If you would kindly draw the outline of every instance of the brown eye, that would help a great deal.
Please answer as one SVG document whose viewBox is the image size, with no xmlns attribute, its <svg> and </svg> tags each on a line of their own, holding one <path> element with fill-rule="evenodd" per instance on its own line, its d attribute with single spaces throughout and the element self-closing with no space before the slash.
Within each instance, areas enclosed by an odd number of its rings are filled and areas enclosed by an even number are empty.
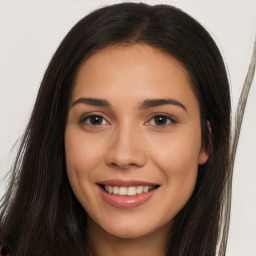
<svg viewBox="0 0 256 256">
<path fill-rule="evenodd" d="M 150 119 L 148 123 L 149 125 L 158 126 L 164 126 L 168 125 L 172 123 L 176 123 L 176 120 L 175 120 L 169 116 L 165 115 L 155 115 L 154 117 Z"/>
<path fill-rule="evenodd" d="M 168 122 L 169 121 L 167 117 L 165 116 L 157 116 L 155 117 L 154 118 L 154 123 L 157 125 L 166 125 Z"/>
<path fill-rule="evenodd" d="M 78 122 L 88 124 L 93 126 L 97 126 L 104 125 L 108 124 L 107 120 L 101 116 L 99 115 L 91 115 L 84 117 Z"/>
</svg>

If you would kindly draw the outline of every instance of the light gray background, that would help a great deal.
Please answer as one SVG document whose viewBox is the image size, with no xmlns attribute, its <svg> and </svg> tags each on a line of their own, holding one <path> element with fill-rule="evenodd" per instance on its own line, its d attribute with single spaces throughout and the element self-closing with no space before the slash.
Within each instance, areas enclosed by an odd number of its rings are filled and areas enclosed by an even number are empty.
<svg viewBox="0 0 256 256">
<path fill-rule="evenodd" d="M 17 148 L 13 145 L 22 134 L 30 115 L 41 79 L 50 59 L 63 37 L 74 24 L 85 15 L 96 8 L 123 1 L 97 0 L 92 1 L 80 0 L 25 0 L 21 1 L 15 0 L 0 0 L 0 125 L 0 198 L 4 193 L 6 181 L 4 177 L 11 165 Z M 256 0 L 250 0 L 171 0 L 151 1 L 143 1 L 150 4 L 170 4 L 181 8 L 190 14 L 204 25 L 216 41 L 224 57 L 230 76 L 232 104 L 234 114 L 239 95 L 249 64 L 252 52 L 256 28 Z M 256 115 L 255 111 L 256 91 L 256 79 L 254 79 L 247 104 L 235 165 L 233 184 L 232 211 L 227 256 L 256 256 L 256 170 L 255 166 L 256 150 Z"/>
</svg>

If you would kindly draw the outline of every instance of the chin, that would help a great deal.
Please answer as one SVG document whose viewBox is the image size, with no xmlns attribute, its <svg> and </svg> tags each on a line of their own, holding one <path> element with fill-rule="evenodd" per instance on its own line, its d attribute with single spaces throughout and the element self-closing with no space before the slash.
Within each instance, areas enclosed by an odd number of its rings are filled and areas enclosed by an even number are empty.
<svg viewBox="0 0 256 256">
<path fill-rule="evenodd" d="M 121 239 L 137 239 L 141 237 L 147 236 L 148 234 L 153 233 L 152 230 L 146 230 L 142 228 L 134 227 L 123 227 L 125 228 L 116 227 L 115 229 L 107 230 L 105 231 L 111 235 L 117 237 Z"/>
<path fill-rule="evenodd" d="M 173 221 L 165 221 L 167 222 L 161 221 L 153 223 L 153 221 L 141 221 L 141 219 L 137 220 L 133 218 L 130 216 L 129 220 L 125 221 L 125 218 L 118 220 L 118 218 L 113 219 L 109 220 L 104 223 L 104 221 L 99 224 L 94 223 L 93 225 L 95 225 L 96 224 L 101 231 L 106 234 L 106 233 L 115 237 L 122 239 L 136 239 L 144 237 L 154 235 L 152 236 L 162 233 L 163 230 L 165 234 L 170 232 Z"/>
</svg>

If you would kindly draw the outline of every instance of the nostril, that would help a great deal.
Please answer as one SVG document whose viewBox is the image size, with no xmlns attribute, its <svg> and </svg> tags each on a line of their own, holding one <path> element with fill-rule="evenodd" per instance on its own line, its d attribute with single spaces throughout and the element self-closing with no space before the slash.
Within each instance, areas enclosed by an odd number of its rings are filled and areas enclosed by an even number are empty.
<svg viewBox="0 0 256 256">
<path fill-rule="evenodd" d="M 126 164 L 124 163 L 118 163 L 112 162 L 110 163 L 112 167 L 114 167 L 122 169 L 126 169 L 130 167 L 134 167 L 139 166 L 137 164 L 133 163 Z"/>
<path fill-rule="evenodd" d="M 113 162 L 112 161 L 111 166 L 115 167 L 119 167 L 118 164 L 117 164 Z"/>
</svg>

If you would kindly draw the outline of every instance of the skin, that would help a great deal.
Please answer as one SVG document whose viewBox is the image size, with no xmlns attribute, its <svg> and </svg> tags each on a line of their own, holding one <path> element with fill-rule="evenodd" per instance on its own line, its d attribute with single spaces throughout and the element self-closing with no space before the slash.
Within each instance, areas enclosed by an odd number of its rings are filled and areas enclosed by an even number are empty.
<svg viewBox="0 0 256 256">
<path fill-rule="evenodd" d="M 89 216 L 88 225 L 88 238 L 94 255 L 117 256 L 133 255 L 148 256 L 164 255 L 169 234 L 175 216 L 183 207 L 189 199 L 195 186 L 199 164 L 203 164 L 208 160 L 209 151 L 201 146 L 200 111 L 198 102 L 192 90 L 188 75 L 182 64 L 171 56 L 167 55 L 152 47 L 144 44 L 135 44 L 130 46 L 117 45 L 106 48 L 96 53 L 83 63 L 78 72 L 74 86 L 66 125 L 65 136 L 66 163 L 69 180 L 74 193 Z M 160 185 L 151 198 L 141 206 L 130 208 L 121 208 L 115 207 L 105 202 L 100 195 L 97 183 L 108 179 L 138 180 Z M 173 99 L 176 103 L 161 104 L 157 106 L 148 106 L 143 102 L 154 99 Z M 110 106 L 92 106 L 80 98 L 94 98 L 107 101 Z M 103 117 L 96 122 L 94 117 L 87 117 L 91 114 Z"/>
</svg>

